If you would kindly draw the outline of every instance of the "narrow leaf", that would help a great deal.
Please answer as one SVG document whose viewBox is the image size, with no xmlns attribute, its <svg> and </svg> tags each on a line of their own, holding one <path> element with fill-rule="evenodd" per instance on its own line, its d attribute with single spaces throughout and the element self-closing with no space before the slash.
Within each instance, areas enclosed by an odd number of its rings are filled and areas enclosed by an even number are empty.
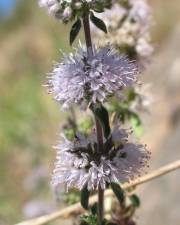
<svg viewBox="0 0 180 225">
<path fill-rule="evenodd" d="M 132 203 L 135 207 L 140 207 L 140 200 L 138 196 L 134 194 L 130 196 L 130 199 Z"/>
<path fill-rule="evenodd" d="M 72 45 L 76 38 L 81 28 L 81 21 L 82 20 L 78 19 L 77 20 L 73 25 L 70 32 L 70 45 Z"/>
<path fill-rule="evenodd" d="M 80 218 L 81 220 L 85 222 L 89 225 L 97 225 L 97 216 L 93 215 L 89 214 L 91 215 L 82 215 Z"/>
<path fill-rule="evenodd" d="M 95 26 L 104 32 L 107 33 L 107 29 L 105 23 L 104 24 L 103 20 L 100 19 L 93 14 L 93 12 L 91 12 L 90 17 L 91 20 Z"/>
<path fill-rule="evenodd" d="M 111 187 L 114 193 L 118 200 L 119 200 L 120 204 L 123 204 L 125 199 L 124 192 L 120 186 L 121 185 L 119 185 L 116 183 L 111 183 Z"/>
<path fill-rule="evenodd" d="M 96 215 L 97 214 L 98 204 L 97 202 L 95 203 L 91 206 L 91 211 L 93 215 Z"/>
<path fill-rule="evenodd" d="M 81 204 L 83 208 L 87 210 L 88 209 L 89 201 L 90 192 L 89 191 L 87 188 L 87 186 L 86 186 L 82 189 L 81 194 Z"/>
</svg>

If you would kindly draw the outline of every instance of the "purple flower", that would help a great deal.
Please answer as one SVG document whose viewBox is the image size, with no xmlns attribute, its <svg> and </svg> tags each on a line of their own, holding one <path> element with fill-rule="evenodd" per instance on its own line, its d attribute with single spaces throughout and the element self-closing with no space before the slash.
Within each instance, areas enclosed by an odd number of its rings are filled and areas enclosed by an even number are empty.
<svg viewBox="0 0 180 225">
<path fill-rule="evenodd" d="M 152 18 L 152 11 L 149 5 L 146 0 L 130 0 L 126 2 L 129 4 L 129 8 L 116 1 L 112 8 L 97 16 L 104 21 L 106 25 L 108 30 L 107 34 L 98 29 L 92 24 L 92 32 L 96 43 L 101 46 L 105 46 L 110 43 L 118 48 L 118 49 L 126 51 L 130 50 L 130 54 L 132 58 L 132 49 L 134 52 L 134 58 L 135 56 L 142 65 L 146 64 L 152 54 L 154 50 L 153 46 L 151 42 L 150 29 L 153 23 Z"/>
<path fill-rule="evenodd" d="M 144 170 L 147 165 L 150 155 L 149 151 L 142 145 L 130 143 L 127 141 L 128 135 L 127 131 L 122 129 L 117 128 L 113 131 L 111 140 L 104 141 L 103 151 L 100 154 L 97 150 L 97 142 L 95 132 L 91 137 L 87 138 L 83 136 L 77 136 L 76 141 L 69 141 L 64 136 L 61 143 L 56 146 L 57 152 L 57 160 L 55 164 L 55 167 L 52 178 L 52 185 L 57 188 L 59 185 L 64 184 L 67 186 L 67 189 L 72 188 L 77 188 L 81 190 L 86 184 L 89 190 L 96 190 L 100 185 L 102 189 L 105 189 L 107 184 L 114 182 L 126 182 L 140 175 Z"/>
<path fill-rule="evenodd" d="M 108 7 L 111 5 L 111 1 L 107 0 L 39 0 L 39 6 L 44 8 L 47 9 L 48 13 L 58 19 L 61 20 L 66 23 L 70 21 L 71 20 L 75 19 L 76 15 L 83 15 L 84 10 L 95 10 L 99 8 L 100 7 L 103 9 Z"/>
<path fill-rule="evenodd" d="M 107 97 L 112 96 L 119 91 L 128 86 L 132 86 L 136 80 L 137 74 L 138 73 L 137 66 L 133 62 L 129 61 L 127 57 L 123 55 L 119 55 L 114 48 L 110 47 L 103 48 L 99 49 L 94 48 L 93 51 L 94 52 L 93 56 L 88 56 L 87 51 L 80 46 L 76 53 L 74 54 L 65 55 L 62 63 L 57 63 L 55 67 L 49 77 L 48 85 L 50 89 L 50 92 L 54 94 L 55 100 L 62 104 L 64 109 L 70 107 L 73 103 L 77 104 L 81 106 L 88 105 L 92 103 L 103 102 L 107 100 Z"/>
</svg>

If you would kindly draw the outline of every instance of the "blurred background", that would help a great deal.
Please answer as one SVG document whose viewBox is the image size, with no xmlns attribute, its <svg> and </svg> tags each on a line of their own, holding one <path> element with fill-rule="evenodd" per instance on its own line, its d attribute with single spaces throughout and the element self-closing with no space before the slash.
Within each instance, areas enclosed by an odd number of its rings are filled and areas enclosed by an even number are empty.
<svg viewBox="0 0 180 225">
<path fill-rule="evenodd" d="M 0 225 L 13 224 L 25 219 L 51 212 L 59 208 L 55 203 L 49 184 L 55 154 L 51 146 L 57 141 L 57 135 L 65 116 L 47 93 L 42 85 L 45 81 L 46 72 L 51 70 L 52 62 L 60 58 L 59 49 L 69 52 L 67 37 L 70 28 L 64 26 L 47 15 L 44 11 L 39 8 L 36 0 L 0 0 Z M 154 169 L 180 158 L 180 32 L 180 1 L 151 0 L 149 4 L 153 6 L 155 23 L 152 29 L 153 42 L 155 43 L 155 54 L 147 71 L 143 76 L 143 80 L 152 83 L 152 91 L 154 99 L 150 114 L 144 115 L 144 134 L 142 139 L 153 153 L 150 170 Z M 178 171 L 173 173 L 144 185 L 137 190 L 142 200 L 142 205 L 137 214 L 138 225 L 180 225 L 180 175 Z"/>
</svg>

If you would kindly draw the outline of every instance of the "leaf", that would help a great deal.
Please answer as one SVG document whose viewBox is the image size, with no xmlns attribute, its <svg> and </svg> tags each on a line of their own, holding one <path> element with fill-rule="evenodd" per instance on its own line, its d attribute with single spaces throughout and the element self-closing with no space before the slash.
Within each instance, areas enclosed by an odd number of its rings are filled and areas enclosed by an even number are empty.
<svg viewBox="0 0 180 225">
<path fill-rule="evenodd" d="M 70 194 L 66 195 L 65 193 L 63 197 L 65 202 L 69 205 L 75 204 L 75 203 L 79 202 L 80 198 L 80 192 L 74 190 L 68 193 Z"/>
<path fill-rule="evenodd" d="M 108 112 L 105 107 L 101 106 L 103 105 L 99 105 L 97 106 L 91 106 L 91 108 L 93 112 L 98 119 L 101 124 L 102 128 L 103 126 L 104 135 L 106 139 L 108 138 L 111 132 L 110 126 L 109 123 L 109 117 Z"/>
<path fill-rule="evenodd" d="M 82 215 L 80 218 L 81 220 L 85 222 L 89 225 L 97 225 L 97 217 L 94 215 Z"/>
<path fill-rule="evenodd" d="M 119 225 L 115 223 L 107 220 L 105 218 L 102 223 L 102 225 Z"/>
<path fill-rule="evenodd" d="M 91 206 L 91 211 L 93 215 L 96 215 L 97 214 L 98 204 L 97 202 L 95 203 Z"/>
<path fill-rule="evenodd" d="M 87 188 L 87 186 L 86 186 L 82 189 L 81 194 L 81 204 L 83 208 L 87 210 L 88 209 L 89 201 L 90 192 Z"/>
<path fill-rule="evenodd" d="M 124 192 L 120 186 L 119 184 L 115 183 L 111 183 L 111 187 L 114 193 L 118 200 L 119 200 L 120 204 L 123 204 L 125 199 Z"/>
<path fill-rule="evenodd" d="M 136 125 L 139 126 L 142 124 L 141 120 L 138 114 L 135 113 L 131 111 L 128 111 L 128 115 L 129 119 L 133 118 L 136 122 Z"/>
<path fill-rule="evenodd" d="M 93 10 L 98 13 L 103 13 L 104 11 L 104 9 L 99 9 L 97 8 Z"/>
<path fill-rule="evenodd" d="M 127 99 L 128 103 L 129 103 L 135 100 L 136 96 L 137 96 L 134 89 L 133 88 L 129 90 L 127 94 Z"/>
<path fill-rule="evenodd" d="M 73 25 L 70 32 L 70 45 L 72 45 L 76 38 L 81 28 L 81 20 L 78 18 L 77 20 Z"/>
<path fill-rule="evenodd" d="M 131 123 L 132 127 L 134 130 L 137 137 L 140 138 L 142 136 L 143 132 L 143 128 L 141 120 L 139 116 L 140 115 L 138 115 L 135 113 L 131 111 L 128 111 L 128 116 L 129 120 Z"/>
<path fill-rule="evenodd" d="M 95 26 L 104 32 L 107 33 L 107 29 L 105 23 L 104 24 L 103 20 L 100 19 L 93 14 L 93 12 L 91 12 L 90 17 L 91 20 Z"/>
<path fill-rule="evenodd" d="M 135 207 L 140 207 L 140 200 L 138 196 L 134 194 L 130 196 L 130 199 L 132 203 Z"/>
<path fill-rule="evenodd" d="M 117 224 L 112 222 L 108 222 L 110 223 L 107 223 L 107 225 L 119 225 Z"/>
</svg>

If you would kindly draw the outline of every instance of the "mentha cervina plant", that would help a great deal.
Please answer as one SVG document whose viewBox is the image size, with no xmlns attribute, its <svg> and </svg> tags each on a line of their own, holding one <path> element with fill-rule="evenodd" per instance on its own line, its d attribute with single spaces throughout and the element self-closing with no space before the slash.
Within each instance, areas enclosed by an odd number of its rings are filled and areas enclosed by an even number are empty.
<svg viewBox="0 0 180 225">
<path fill-rule="evenodd" d="M 80 45 L 74 54 L 65 55 L 62 62 L 56 64 L 53 70 L 48 76 L 48 87 L 57 102 L 61 104 L 64 109 L 68 110 L 71 106 L 76 105 L 83 109 L 90 109 L 94 117 L 95 125 L 95 129 L 88 137 L 81 134 L 76 134 L 73 140 L 69 140 L 63 135 L 59 144 L 55 147 L 57 150 L 57 158 L 52 178 L 52 185 L 56 188 L 63 184 L 68 188 L 78 188 L 81 192 L 81 201 L 82 205 L 85 209 L 89 209 L 88 199 L 92 191 L 97 191 L 98 195 L 97 209 L 91 216 L 83 216 L 81 223 L 86 224 L 110 224 L 112 223 L 104 218 L 104 189 L 111 187 L 123 208 L 126 209 L 125 194 L 121 188 L 119 183 L 128 182 L 141 174 L 147 166 L 150 154 L 144 145 L 128 142 L 129 131 L 122 129 L 118 123 L 113 129 L 110 125 L 108 112 L 104 104 L 112 97 L 116 97 L 117 93 L 121 93 L 125 88 L 130 87 L 137 81 L 138 71 L 136 64 L 130 60 L 124 55 L 119 54 L 112 46 L 101 48 L 97 48 L 92 44 L 90 26 L 90 20 L 99 28 L 105 32 L 107 32 L 106 26 L 103 21 L 94 15 L 94 11 L 98 12 L 102 12 L 111 5 L 111 1 L 83 1 L 53 0 L 45 1 L 41 0 L 39 5 L 47 8 L 50 13 L 65 23 L 75 19 L 76 21 L 72 27 L 70 34 L 70 44 L 72 44 L 80 30 L 83 26 L 86 44 L 86 48 Z M 78 8 L 74 7 L 79 4 Z"/>
</svg>

